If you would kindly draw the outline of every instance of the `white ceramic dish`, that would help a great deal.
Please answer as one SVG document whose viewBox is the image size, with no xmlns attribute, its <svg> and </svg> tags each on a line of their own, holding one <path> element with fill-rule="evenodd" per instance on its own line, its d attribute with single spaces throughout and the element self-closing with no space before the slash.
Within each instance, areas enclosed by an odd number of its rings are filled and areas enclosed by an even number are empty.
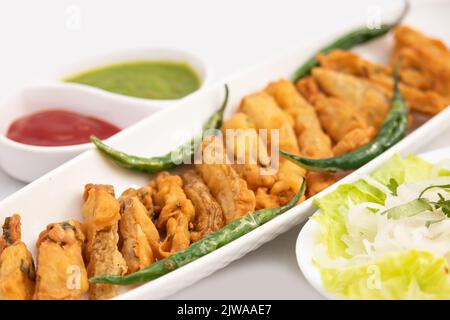
<svg viewBox="0 0 450 320">
<path fill-rule="evenodd" d="M 80 72 L 110 64 L 141 60 L 156 60 L 185 62 L 193 68 L 200 77 L 201 83 L 199 90 L 209 83 L 210 72 L 205 62 L 196 55 L 182 50 L 165 48 L 143 48 L 116 52 L 86 60 L 52 75 L 48 84 L 37 85 L 23 89 L 0 104 L 0 165 L 8 174 L 17 179 L 29 183 L 89 148 L 91 144 L 59 147 L 40 147 L 21 144 L 8 139 L 5 135 L 9 125 L 19 117 L 44 109 L 55 108 L 73 111 L 103 119 L 115 124 L 121 128 L 125 128 L 154 113 L 180 102 L 183 99 L 165 100 L 155 100 L 135 98 L 113 93 L 86 85 L 64 82 L 54 82 L 63 78 Z"/>
<path fill-rule="evenodd" d="M 148 111 L 137 104 L 131 105 L 120 99 L 116 99 L 112 96 L 86 90 L 76 86 L 68 86 L 61 84 L 50 84 L 48 85 L 39 85 L 23 89 L 0 104 L 0 164 L 3 169 L 16 179 L 27 182 L 32 181 L 54 168 L 92 147 L 91 144 L 57 147 L 44 147 L 27 145 L 10 140 L 6 136 L 9 125 L 18 118 L 40 110 L 57 108 L 92 116 L 103 119 L 122 128 L 126 128 L 148 116 Z"/>
<path fill-rule="evenodd" d="M 48 223 L 72 218 L 81 219 L 82 191 L 85 183 L 106 183 L 114 185 L 118 194 L 130 185 L 143 185 L 148 183 L 149 176 L 135 173 L 119 168 L 92 149 L 72 160 L 32 183 L 0 203 L 0 219 L 14 212 L 22 213 L 24 240 L 32 250 L 38 234 Z M 111 138 L 108 142 L 115 147 L 131 153 L 146 155 L 159 155 L 171 150 L 193 133 L 194 129 L 198 129 L 207 117 L 220 105 L 223 94 L 222 84 L 217 84 L 204 91 L 195 93 L 188 99 L 133 126 Z M 160 278 L 130 290 L 126 287 L 118 299 L 154 299 L 164 297 L 191 284 L 221 268 L 303 221 L 315 210 L 310 199 L 248 234 L 206 256 L 191 263 Z M 268 82 L 283 77 L 289 77 L 293 70 L 323 44 L 335 38 L 335 34 L 322 41 L 310 44 L 263 65 L 230 78 L 226 81 L 230 87 L 230 104 L 226 116 L 233 112 L 243 96 L 264 87 Z M 395 152 L 406 153 L 415 151 L 445 130 L 450 119 L 450 107 L 428 122 L 392 148 L 359 170 L 343 179 L 340 183 L 347 182 L 360 172 L 369 171 L 383 163 Z M 369 44 L 371 55 L 382 61 L 388 58 L 382 54 L 387 50 L 373 50 L 373 44 Z M 440 36 L 442 30 L 422 28 L 426 32 Z M 321 196 L 337 188 L 338 182 L 317 196 Z M 445 12 L 440 15 L 436 11 L 433 19 L 447 19 Z M 358 51 L 367 53 L 363 47 Z M 385 45 L 382 40 L 378 45 Z"/>
<path fill-rule="evenodd" d="M 319 225 L 315 220 L 309 219 L 301 230 L 297 239 L 296 246 L 296 250 L 297 262 L 302 272 L 309 283 L 320 293 L 325 297 L 329 299 L 337 299 L 333 295 L 329 293 L 324 289 L 319 270 L 312 263 L 314 252 L 313 253 L 315 235 L 319 232 Z M 433 163 L 437 163 L 441 160 L 450 158 L 450 147 L 446 148 L 440 149 L 434 151 L 419 155 L 422 158 Z M 345 183 L 350 183 L 356 181 L 358 178 L 357 174 L 350 179 Z M 369 173 L 373 170 L 364 170 L 359 173 Z"/>
<path fill-rule="evenodd" d="M 157 47 L 139 48 L 123 50 L 100 55 L 82 60 L 74 64 L 51 75 L 50 81 L 62 81 L 66 78 L 86 71 L 114 64 L 138 61 L 152 60 L 153 61 L 169 61 L 186 63 L 196 72 L 200 79 L 200 87 L 197 91 L 202 89 L 210 83 L 211 76 L 211 72 L 210 68 L 204 60 L 197 55 L 181 49 Z M 98 88 L 86 85 L 68 82 L 63 82 L 68 86 L 80 87 L 88 91 L 97 92 L 105 95 L 109 95 L 130 105 L 138 105 L 147 109 L 150 114 L 164 109 L 168 106 L 172 105 L 189 96 L 179 99 L 170 99 L 166 100 L 137 98 L 114 93 Z"/>
</svg>

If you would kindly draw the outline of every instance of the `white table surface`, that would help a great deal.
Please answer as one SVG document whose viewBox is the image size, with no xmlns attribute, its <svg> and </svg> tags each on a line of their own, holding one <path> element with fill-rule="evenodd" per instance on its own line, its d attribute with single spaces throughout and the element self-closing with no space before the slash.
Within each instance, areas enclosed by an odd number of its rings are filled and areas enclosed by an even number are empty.
<svg viewBox="0 0 450 320">
<path fill-rule="evenodd" d="M 0 62 L 0 99 L 4 99 L 11 91 L 43 80 L 53 71 L 86 57 L 118 49 L 146 46 L 174 46 L 196 52 L 205 58 L 213 70 L 213 80 L 218 80 L 230 74 L 268 59 L 272 56 L 346 28 L 363 19 L 369 11 L 378 5 L 383 15 L 392 5 L 391 1 L 373 0 L 314 1 L 276 0 L 215 0 L 167 0 L 163 1 L 137 0 L 132 1 L 84 0 L 42 0 L 38 1 L 16 0 L 0 3 L 0 34 L 2 52 Z M 316 299 L 320 297 L 305 280 L 297 266 L 294 248 L 299 226 L 205 279 L 170 297 L 176 299 Z M 9 177 L 0 169 L 0 201 L 25 185 Z M 444 146 L 450 138 L 450 129 L 445 135 L 422 150 L 431 150 Z M 73 17 L 80 12 L 79 26 Z M 363 17 L 355 21 L 355 16 Z"/>
</svg>

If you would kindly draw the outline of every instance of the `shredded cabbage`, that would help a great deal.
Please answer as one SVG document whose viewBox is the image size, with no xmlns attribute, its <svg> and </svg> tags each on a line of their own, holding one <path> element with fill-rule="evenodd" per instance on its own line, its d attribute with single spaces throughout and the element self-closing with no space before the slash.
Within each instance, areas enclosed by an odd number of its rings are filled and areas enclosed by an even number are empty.
<svg viewBox="0 0 450 320">
<path fill-rule="evenodd" d="M 442 166 L 435 166 L 414 155 L 404 159 L 396 155 L 384 165 L 370 175 L 351 184 L 341 185 L 333 192 L 315 201 L 320 210 L 311 217 L 319 224 L 319 230 L 315 237 L 314 263 L 320 270 L 324 286 L 326 290 L 342 298 L 382 298 L 389 299 L 450 298 L 450 277 L 447 272 L 450 261 L 450 219 L 441 211 L 424 211 L 414 215 L 404 215 L 394 219 L 383 213 L 389 209 L 416 199 L 424 188 L 431 185 L 450 184 L 450 171 Z M 449 199 L 450 193 L 441 189 L 431 189 L 423 196 L 432 201 L 437 201 L 440 193 Z M 393 193 L 388 186 L 393 178 L 398 186 Z M 372 280 L 378 282 L 378 289 L 374 290 L 370 284 Z M 375 279 L 368 269 L 378 273 Z"/>
</svg>

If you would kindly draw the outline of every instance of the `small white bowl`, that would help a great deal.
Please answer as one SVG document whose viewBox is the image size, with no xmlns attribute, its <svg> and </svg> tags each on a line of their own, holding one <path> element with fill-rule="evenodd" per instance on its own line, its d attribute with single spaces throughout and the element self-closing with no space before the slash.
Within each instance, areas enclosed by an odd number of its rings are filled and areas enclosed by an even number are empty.
<svg viewBox="0 0 450 320">
<path fill-rule="evenodd" d="M 6 134 L 10 124 L 16 119 L 34 112 L 55 108 L 76 112 L 105 120 L 123 129 L 156 112 L 167 108 L 186 98 L 169 100 L 142 99 L 114 93 L 91 86 L 63 81 L 64 78 L 89 70 L 117 63 L 146 60 L 182 62 L 192 67 L 199 77 L 201 82 L 200 88 L 196 92 L 202 89 L 210 80 L 210 72 L 205 62 L 197 56 L 184 50 L 165 48 L 141 48 L 115 52 L 87 59 L 52 74 L 47 79 L 49 83 L 28 87 L 20 91 L 15 95 L 0 104 L 0 165 L 8 174 L 17 179 L 26 182 L 32 181 L 91 147 L 89 143 L 71 146 L 51 147 L 32 146 L 16 142 L 7 138 Z"/>
<path fill-rule="evenodd" d="M 33 146 L 16 142 L 6 137 L 7 130 L 13 121 L 28 114 L 48 109 L 61 109 L 95 117 L 109 122 L 123 129 L 149 116 L 149 110 L 138 104 L 131 104 L 122 99 L 117 99 L 110 95 L 95 91 L 87 90 L 81 87 L 55 83 L 28 87 L 24 89 L 0 104 L 0 165 L 10 176 L 25 182 L 30 182 L 91 147 L 89 143 L 71 146 L 51 147 Z"/>
<path fill-rule="evenodd" d="M 206 86 L 210 81 L 210 70 L 205 61 L 198 56 L 185 50 L 170 48 L 161 48 L 153 47 L 151 48 L 139 48 L 123 50 L 87 58 L 55 73 L 50 75 L 49 81 L 64 81 L 64 79 L 90 70 L 116 64 L 138 61 L 164 61 L 185 63 L 191 67 L 200 78 L 200 87 L 194 92 L 197 92 Z M 67 86 L 81 87 L 87 90 L 103 93 L 132 104 L 139 104 L 146 108 L 152 113 L 167 108 L 167 106 L 172 105 L 187 97 L 189 97 L 192 93 L 180 99 L 147 99 L 127 96 L 111 92 L 88 85 L 70 82 L 64 82 Z"/>
</svg>

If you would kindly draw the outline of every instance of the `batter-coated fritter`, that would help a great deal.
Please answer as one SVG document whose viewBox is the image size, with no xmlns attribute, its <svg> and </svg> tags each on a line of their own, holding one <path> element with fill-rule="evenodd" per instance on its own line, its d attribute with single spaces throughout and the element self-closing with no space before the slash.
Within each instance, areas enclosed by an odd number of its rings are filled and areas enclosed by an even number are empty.
<svg viewBox="0 0 450 320">
<path fill-rule="evenodd" d="M 318 94 L 314 103 L 324 128 L 329 134 L 335 143 L 333 149 L 333 153 L 335 156 L 344 154 L 352 151 L 368 143 L 375 135 L 375 130 L 372 126 L 368 125 L 366 121 L 358 112 L 355 108 L 342 100 L 338 98 L 324 96 L 326 95 Z"/>
<path fill-rule="evenodd" d="M 299 149 L 296 136 L 293 128 L 294 122 L 291 116 L 282 110 L 277 104 L 273 97 L 266 92 L 257 92 L 243 98 L 240 106 L 240 110 L 249 116 L 251 120 L 255 125 L 257 129 L 269 129 L 279 129 L 279 149 L 295 154 L 299 154 Z M 280 158 L 278 173 L 278 179 L 272 187 L 270 193 L 278 196 L 280 204 L 285 204 L 297 193 L 306 174 L 306 170 L 284 158 Z M 268 142 L 270 146 L 270 138 Z"/>
<path fill-rule="evenodd" d="M 157 175 L 156 183 L 157 187 L 154 199 L 156 205 L 162 208 L 157 220 L 156 226 L 160 232 L 165 235 L 164 241 L 161 245 L 161 251 L 166 257 L 173 253 L 186 248 L 190 245 L 191 241 L 189 228 L 191 223 L 195 218 L 195 210 L 191 201 L 186 196 L 183 190 L 183 184 L 182 179 L 178 176 L 169 174 L 168 172 L 163 172 Z"/>
<path fill-rule="evenodd" d="M 267 146 L 259 136 L 255 126 L 247 115 L 243 113 L 237 113 L 223 123 L 222 131 L 226 139 L 227 153 L 230 154 L 230 144 L 234 147 L 232 168 L 246 181 L 249 188 L 255 191 L 259 188 L 269 188 L 276 182 L 276 174 L 267 171 L 262 167 L 269 165 L 270 160 L 267 151 Z"/>
<path fill-rule="evenodd" d="M 35 269 L 32 256 L 26 246 L 21 240 L 21 231 L 20 216 L 16 214 L 6 218 L 3 227 L 3 233 L 0 239 L 0 298 L 7 300 L 27 300 L 32 298 L 35 286 Z"/>
<path fill-rule="evenodd" d="M 183 189 L 186 195 L 193 205 L 195 209 L 194 229 L 190 233 L 192 242 L 198 241 L 209 233 L 214 232 L 218 230 L 225 225 L 225 218 L 221 206 L 214 198 L 200 176 L 193 170 L 190 170 L 181 175 L 184 183 Z"/>
<path fill-rule="evenodd" d="M 34 299 L 39 300 L 69 300 L 80 299 L 84 293 L 88 291 L 89 286 L 86 269 L 84 263 L 82 254 L 85 237 L 81 229 L 81 225 L 78 221 L 72 220 L 65 222 L 51 224 L 40 234 L 37 242 L 38 256 L 37 261 L 36 284 L 36 289 Z"/>
<path fill-rule="evenodd" d="M 231 165 L 226 164 L 226 154 L 222 142 L 213 137 L 206 137 L 202 143 L 202 147 L 199 151 L 202 155 L 202 163 L 195 165 L 196 169 L 200 174 L 203 180 L 210 190 L 213 195 L 220 205 L 224 214 L 226 224 L 236 219 L 246 215 L 254 211 L 255 207 L 255 194 L 249 189 L 245 180 L 239 177 Z"/>
<path fill-rule="evenodd" d="M 442 41 L 428 37 L 421 33 L 407 26 L 401 25 L 396 28 L 394 33 L 395 43 L 392 59 L 392 63 L 400 62 L 400 77 L 401 81 L 408 85 L 424 90 L 432 90 L 445 97 L 450 99 L 450 51 Z"/>
<path fill-rule="evenodd" d="M 275 82 L 270 83 L 266 89 L 269 94 L 272 95 L 280 107 L 294 119 L 295 126 L 295 130 L 297 134 L 300 154 L 307 157 L 315 158 L 332 157 L 331 145 L 331 141 L 327 134 L 322 129 L 321 124 L 315 110 L 297 91 L 294 85 L 289 80 L 280 80 Z"/>
<path fill-rule="evenodd" d="M 295 130 L 297 134 L 300 155 L 310 158 L 327 158 L 333 156 L 330 138 L 323 130 L 317 114 L 315 110 L 298 92 L 293 84 L 287 80 L 281 80 L 270 83 L 265 90 L 274 97 L 280 107 L 294 118 L 295 124 Z M 316 173 L 308 172 L 306 176 L 307 182 L 307 195 L 312 196 L 335 182 L 334 175 L 327 173 Z"/>
<path fill-rule="evenodd" d="M 127 265 L 122 255 L 118 249 L 118 222 L 120 218 L 120 206 L 115 197 L 113 187 L 109 185 L 97 185 L 89 184 L 85 186 L 83 210 L 82 209 L 87 238 L 87 242 L 85 255 L 87 263 L 87 269 L 89 277 L 105 274 L 118 275 L 124 275 L 127 270 Z M 89 299 L 106 299 L 114 297 L 117 293 L 116 286 L 104 284 L 92 284 L 89 288 Z"/>
<path fill-rule="evenodd" d="M 121 216 L 119 224 L 119 230 L 121 238 L 121 252 L 127 263 L 127 273 L 133 273 L 146 267 L 155 261 L 155 257 L 157 250 L 154 254 L 147 235 L 144 230 L 151 230 L 149 237 L 154 243 L 155 249 L 159 250 L 159 235 L 157 230 L 148 214 L 147 209 L 137 196 L 132 195 L 129 188 L 119 199 Z"/>
<path fill-rule="evenodd" d="M 142 204 L 143 204 L 147 211 L 149 216 L 152 217 L 154 216 L 154 207 L 152 195 L 153 193 L 153 188 L 149 186 L 145 186 L 138 189 L 130 188 L 126 190 L 122 193 L 121 198 L 124 197 L 137 197 Z"/>
<path fill-rule="evenodd" d="M 352 52 L 337 50 L 325 55 L 319 55 L 318 58 L 323 68 L 329 69 L 353 75 L 359 77 L 369 79 L 371 83 L 379 85 L 384 89 L 388 90 L 391 95 L 393 86 L 392 76 L 392 72 L 391 68 L 376 64 L 362 58 Z M 405 83 L 401 78 L 399 89 L 408 105 L 412 110 L 432 115 L 437 113 L 447 106 L 450 101 L 436 92 L 432 90 L 431 85 L 422 85 L 419 83 L 413 83 L 407 80 Z M 408 74 L 418 72 L 416 68 L 409 69 L 405 66 L 407 59 L 405 56 L 409 56 L 409 49 L 405 49 L 404 55 L 401 58 L 402 65 L 401 72 L 408 80 Z M 425 77 L 421 76 L 417 78 L 422 81 Z"/>
<path fill-rule="evenodd" d="M 355 77 L 351 75 L 338 72 L 328 69 L 320 68 L 316 68 L 311 72 L 314 78 L 322 90 L 329 95 L 342 99 L 345 102 L 355 107 L 358 112 L 362 115 L 369 125 L 378 130 L 385 118 L 390 107 L 390 94 L 388 90 L 372 84 L 367 80 Z"/>
</svg>

